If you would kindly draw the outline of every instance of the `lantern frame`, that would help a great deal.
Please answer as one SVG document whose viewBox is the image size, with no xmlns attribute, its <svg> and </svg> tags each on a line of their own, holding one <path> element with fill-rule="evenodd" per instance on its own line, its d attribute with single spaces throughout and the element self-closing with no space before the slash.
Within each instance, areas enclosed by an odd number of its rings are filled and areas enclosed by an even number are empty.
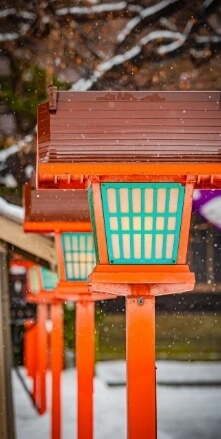
<svg viewBox="0 0 221 439">
<path fill-rule="evenodd" d="M 101 187 L 104 179 L 96 180 L 92 178 L 89 190 L 89 203 L 91 207 L 92 217 L 92 222 L 96 235 L 99 261 L 91 275 L 89 277 L 90 283 L 96 291 L 102 290 L 122 295 L 131 295 L 132 288 L 132 284 L 143 285 L 142 289 L 144 293 L 144 284 L 147 284 L 147 295 L 171 294 L 174 290 L 174 284 L 177 284 L 178 290 L 180 292 L 192 290 L 195 278 L 193 273 L 190 273 L 189 268 L 185 263 L 187 251 L 192 205 L 192 199 L 195 180 L 193 177 L 187 179 L 184 189 L 185 189 L 183 205 L 183 211 L 180 228 L 180 236 L 178 248 L 177 264 L 135 264 L 110 264 L 108 257 L 107 242 L 103 209 Z M 104 181 L 111 180 L 113 183 L 113 177 L 106 177 Z"/>
</svg>

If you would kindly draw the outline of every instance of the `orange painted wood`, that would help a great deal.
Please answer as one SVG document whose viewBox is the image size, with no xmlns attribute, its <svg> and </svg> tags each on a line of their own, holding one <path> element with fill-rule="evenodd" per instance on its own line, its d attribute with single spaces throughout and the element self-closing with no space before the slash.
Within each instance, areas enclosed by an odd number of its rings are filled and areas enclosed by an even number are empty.
<svg viewBox="0 0 221 439">
<path fill-rule="evenodd" d="M 189 273 L 189 269 L 188 265 L 172 265 L 168 264 L 154 265 L 149 264 L 143 265 L 136 264 L 132 265 L 128 264 L 127 265 L 115 264 L 109 264 L 105 265 L 97 264 L 94 269 L 93 272 L 95 273 L 99 272 L 100 273 L 108 274 L 109 273 L 118 274 L 119 272 L 124 273 L 135 273 L 140 272 L 145 273 L 148 275 L 150 273 L 169 273 L 174 274 L 178 272 L 181 273 Z"/>
<path fill-rule="evenodd" d="M 61 439 L 62 435 L 61 430 L 62 421 L 61 404 L 61 375 L 63 368 L 63 312 L 62 303 L 55 303 L 51 305 L 51 318 L 52 322 L 51 343 L 51 362 L 52 384 L 52 394 L 51 417 L 51 439 Z"/>
<path fill-rule="evenodd" d="M 93 390 L 94 368 L 94 333 L 95 329 L 94 318 L 94 302 L 86 302 L 80 301 L 76 303 L 76 356 L 77 378 L 77 439 L 93 439 Z"/>
<path fill-rule="evenodd" d="M 28 319 L 24 324 L 25 329 L 24 336 L 24 366 L 26 369 L 27 375 L 33 378 L 35 374 L 35 365 L 34 350 L 33 352 L 35 345 L 36 342 L 35 337 L 35 325 L 33 321 L 32 320 L 28 321 Z"/>
<path fill-rule="evenodd" d="M 36 406 L 38 406 L 37 403 L 37 369 L 36 352 L 36 348 L 38 340 L 38 329 L 37 322 L 32 329 L 32 333 L 31 338 L 30 345 L 32 360 L 32 364 L 31 373 L 33 377 L 33 383 L 32 392 L 32 396 L 35 402 Z"/>
<path fill-rule="evenodd" d="M 114 295 L 119 296 L 123 296 L 140 295 L 149 297 L 154 296 L 165 295 L 177 293 L 178 294 L 189 291 L 192 291 L 194 287 L 194 281 L 189 282 L 173 283 L 168 283 L 140 284 L 135 285 L 131 283 L 113 283 L 102 281 L 97 281 L 99 282 L 94 281 L 93 276 L 91 276 L 92 283 L 91 284 L 91 288 L 94 292 L 98 292 L 102 291 L 104 295 L 111 292 Z M 135 286 L 136 290 L 133 290 Z M 137 288 L 139 285 L 139 290 Z"/>
<path fill-rule="evenodd" d="M 145 163 L 132 163 L 121 162 L 120 165 L 117 163 L 105 162 L 107 163 L 49 163 L 39 164 L 39 176 L 43 175 L 44 176 L 56 175 L 68 173 L 75 175 L 75 174 L 82 175 L 108 175 L 112 176 L 141 174 L 156 175 L 169 175 L 172 177 L 180 174 L 183 175 L 221 175 L 221 165 L 218 163 L 201 163 L 197 162 L 189 163 L 161 163 L 157 162 Z"/>
<path fill-rule="evenodd" d="M 47 333 L 45 323 L 46 325 L 47 313 L 47 305 L 39 304 L 37 308 L 37 317 L 38 321 L 37 330 L 37 341 L 36 345 L 35 356 L 37 364 L 36 373 L 36 400 L 39 412 L 41 415 L 45 413 L 46 409 L 46 381 L 47 359 Z"/>
<path fill-rule="evenodd" d="M 57 253 L 58 265 L 59 275 L 59 279 L 62 281 L 66 280 L 65 263 L 63 255 L 62 242 L 60 233 L 55 233 L 55 240 Z"/>
<path fill-rule="evenodd" d="M 155 372 L 155 301 L 154 297 L 148 298 L 141 298 L 144 304 L 140 305 L 138 303 L 139 298 L 129 297 L 126 300 L 126 349 L 127 371 L 127 409 L 128 413 L 127 422 L 127 439 L 156 439 L 156 395 Z"/>
<path fill-rule="evenodd" d="M 103 210 L 101 196 L 100 184 L 97 182 L 92 182 L 92 186 L 93 200 L 94 206 L 96 206 L 94 213 L 96 229 L 98 231 L 97 236 L 98 250 L 100 262 L 102 264 L 108 263 L 108 258 L 107 249 L 106 238 L 105 227 L 104 223 Z"/>
<path fill-rule="evenodd" d="M 190 226 L 192 210 L 192 205 L 194 186 L 195 186 L 194 182 L 187 182 L 185 188 L 185 193 L 183 209 L 182 221 L 181 226 L 178 253 L 177 263 L 180 264 L 185 264 L 187 255 L 187 251 L 189 239 Z"/>
<path fill-rule="evenodd" d="M 39 221 L 25 221 L 23 224 L 23 228 L 25 232 L 31 232 L 43 234 L 43 233 L 64 232 L 73 232 L 73 228 L 74 228 L 74 232 L 91 232 L 91 224 L 89 223 L 75 223 L 73 227 L 73 223 L 69 222 L 62 222 L 54 221 L 56 222 L 44 221 L 41 222 L 39 218 Z"/>
<path fill-rule="evenodd" d="M 102 272 L 102 271 L 98 269 L 102 266 L 100 265 L 95 268 L 95 269 L 90 276 L 90 281 L 93 286 L 93 283 L 108 283 L 117 284 L 121 283 L 126 284 L 146 284 L 169 283 L 173 284 L 176 283 L 190 283 L 194 284 L 195 280 L 194 274 L 188 271 L 183 272 L 181 269 L 179 272 L 179 265 L 173 265 L 176 270 L 172 271 L 170 269 L 166 270 L 161 270 L 161 266 L 158 265 L 158 270 L 148 271 L 142 268 L 142 266 L 137 266 L 137 271 L 132 270 L 131 271 L 124 270 L 124 266 L 118 266 L 118 271 L 111 271 L 107 270 Z"/>
</svg>

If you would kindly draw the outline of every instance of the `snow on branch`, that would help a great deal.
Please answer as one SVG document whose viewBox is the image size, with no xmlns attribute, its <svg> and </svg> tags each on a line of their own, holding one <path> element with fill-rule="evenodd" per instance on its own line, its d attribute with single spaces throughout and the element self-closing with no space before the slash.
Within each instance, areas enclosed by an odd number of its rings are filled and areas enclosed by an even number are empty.
<svg viewBox="0 0 221 439">
<path fill-rule="evenodd" d="M 122 54 L 115 55 L 107 61 L 105 61 L 98 65 L 93 73 L 90 78 L 86 79 L 82 78 L 74 84 L 71 89 L 75 91 L 84 91 L 89 90 L 94 83 L 108 71 L 115 66 L 121 65 L 126 61 L 131 60 L 141 52 L 143 47 L 152 41 L 165 39 L 166 40 L 173 40 L 173 42 L 167 45 L 164 45 L 156 49 L 155 48 L 155 52 L 162 55 L 178 48 L 185 42 L 194 23 L 192 19 L 187 25 L 183 34 L 179 32 L 175 32 L 164 30 L 153 31 L 139 40 L 138 44 Z"/>
<path fill-rule="evenodd" d="M 214 1 L 215 0 L 204 0 L 203 5 L 202 4 L 203 9 L 207 9 Z"/>
<path fill-rule="evenodd" d="M 5 9 L 0 11 L 0 18 L 7 18 L 7 17 L 12 15 L 16 15 L 16 17 L 19 17 L 24 19 L 28 19 L 32 20 L 36 18 L 36 14 L 33 13 L 28 11 L 16 11 L 16 8 L 8 8 L 10 9 Z"/>
<path fill-rule="evenodd" d="M 6 149 L 0 150 L 0 165 L 5 162 L 9 156 L 15 154 L 32 142 L 34 137 L 33 135 L 26 135 L 23 140 L 18 141 L 18 143 L 12 145 Z"/>
<path fill-rule="evenodd" d="M 6 201 L 2 198 L 0 196 L 0 216 L 6 217 L 6 218 L 17 221 L 18 222 L 22 222 L 24 218 L 24 208 L 11 204 Z"/>
<path fill-rule="evenodd" d="M 213 43 L 217 44 L 221 42 L 221 36 L 213 35 L 209 36 L 197 36 L 195 37 L 195 41 L 199 44 Z"/>
<path fill-rule="evenodd" d="M 177 26 L 165 17 L 161 17 L 159 21 L 160 21 L 160 24 L 168 29 L 168 30 L 177 32 L 178 30 Z"/>
<path fill-rule="evenodd" d="M 172 33 L 173 35 L 168 36 L 168 39 L 176 39 L 171 43 L 166 45 L 162 45 L 157 49 L 157 53 L 161 55 L 163 55 L 174 51 L 181 47 L 184 44 L 188 37 L 195 22 L 192 20 L 191 20 L 188 22 L 183 34 L 179 32 L 174 32 Z M 171 32 L 167 31 L 168 32 L 171 34 Z"/>
<path fill-rule="evenodd" d="M 10 165 L 6 162 L 9 157 L 19 153 L 23 148 L 29 145 L 33 140 L 33 135 L 26 135 L 23 140 L 18 141 L 18 143 L 12 145 L 6 149 L 0 150 L 0 184 L 5 186 L 9 188 L 14 188 L 18 186 L 18 184 L 10 169 Z M 27 178 L 30 178 L 33 169 L 31 169 L 31 165 L 27 165 L 24 171 Z"/>
<path fill-rule="evenodd" d="M 4 163 L 9 156 L 14 154 L 18 152 L 19 150 L 19 146 L 15 144 L 14 144 L 9 147 L 9 148 L 1 150 L 0 153 L 0 166 L 2 162 Z"/>
<path fill-rule="evenodd" d="M 128 22 L 124 29 L 120 32 L 119 33 L 117 38 L 118 42 L 118 43 L 122 43 L 125 39 L 138 24 L 144 19 L 152 16 L 159 12 L 164 10 L 168 6 L 178 2 L 180 0 L 162 0 L 161 2 L 148 7 L 139 11 L 139 15 L 128 21 Z"/>
<path fill-rule="evenodd" d="M 16 13 L 16 9 L 14 8 L 7 8 L 9 9 L 4 9 L 0 11 L 0 18 L 5 18 Z"/>
<path fill-rule="evenodd" d="M 110 12 L 124 10 L 127 8 L 127 2 L 125 1 L 119 1 L 121 2 L 113 3 L 107 3 L 89 6 L 87 7 L 81 6 L 83 7 L 69 7 L 63 8 L 56 10 L 56 14 L 62 16 L 60 15 L 72 14 L 85 15 L 106 12 Z"/>
<path fill-rule="evenodd" d="M 12 41 L 17 39 L 22 36 L 25 36 L 28 31 L 30 28 L 33 22 L 36 18 L 36 14 L 28 11 L 16 11 L 16 8 L 9 8 L 1 11 L 0 12 L 0 19 L 4 19 L 13 16 L 17 16 L 15 17 L 20 18 L 23 20 L 29 20 L 29 23 L 19 23 L 18 28 L 16 32 L 10 32 L 0 33 L 0 42 Z"/>
<path fill-rule="evenodd" d="M 19 32 L 4 33 L 0 33 L 0 42 L 11 41 L 15 40 L 21 37 L 21 36 L 25 36 L 28 31 L 31 27 L 32 23 L 20 23 L 19 28 Z"/>
<path fill-rule="evenodd" d="M 17 33 L 13 32 L 11 33 L 6 33 L 0 34 L 0 42 L 8 41 L 12 41 L 19 38 L 21 36 Z"/>
</svg>

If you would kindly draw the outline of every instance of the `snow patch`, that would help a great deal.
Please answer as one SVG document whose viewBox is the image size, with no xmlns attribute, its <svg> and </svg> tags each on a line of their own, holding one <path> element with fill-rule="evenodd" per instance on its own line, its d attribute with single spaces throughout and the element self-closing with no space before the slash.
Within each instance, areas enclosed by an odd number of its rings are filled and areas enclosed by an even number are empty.
<svg viewBox="0 0 221 439">
<path fill-rule="evenodd" d="M 9 203 L 2 198 L 0 198 L 0 215 L 4 217 L 6 217 L 13 220 L 19 220 L 19 222 L 22 222 L 24 218 L 24 208 L 17 206 L 14 205 Z"/>
<path fill-rule="evenodd" d="M 209 221 L 213 224 L 221 228 L 221 195 L 210 200 L 206 203 L 200 207 L 200 214 L 201 214 Z"/>
</svg>

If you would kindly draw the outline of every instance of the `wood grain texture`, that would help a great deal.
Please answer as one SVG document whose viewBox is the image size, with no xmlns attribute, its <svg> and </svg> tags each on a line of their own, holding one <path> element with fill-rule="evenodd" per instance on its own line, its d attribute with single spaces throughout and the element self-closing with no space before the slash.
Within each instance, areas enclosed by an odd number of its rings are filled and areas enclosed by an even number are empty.
<svg viewBox="0 0 221 439">
<path fill-rule="evenodd" d="M 39 105 L 38 114 L 38 141 L 39 163 L 61 163 L 121 161 L 137 162 L 154 161 L 176 161 L 221 162 L 221 121 L 220 92 L 68 92 L 58 91 L 57 96 L 57 111 L 50 111 L 47 103 Z"/>
</svg>

